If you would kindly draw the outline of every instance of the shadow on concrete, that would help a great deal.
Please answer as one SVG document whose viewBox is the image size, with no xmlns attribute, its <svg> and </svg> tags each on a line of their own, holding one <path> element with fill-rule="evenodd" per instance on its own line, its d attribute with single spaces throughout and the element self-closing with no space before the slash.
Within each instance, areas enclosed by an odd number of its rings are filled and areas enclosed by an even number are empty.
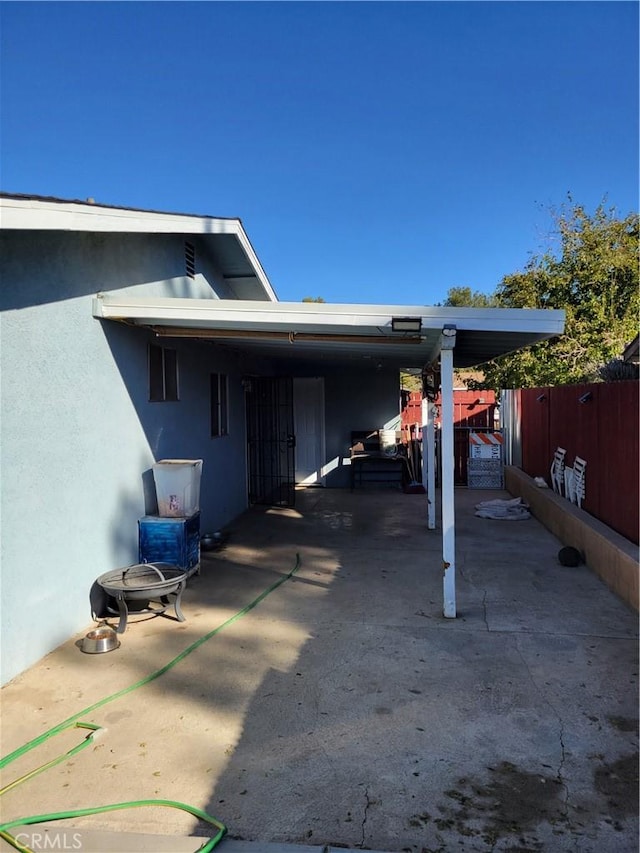
<svg viewBox="0 0 640 853">
<path fill-rule="evenodd" d="M 474 517 L 473 504 L 497 493 L 457 491 L 458 619 L 443 619 L 440 532 L 426 530 L 426 498 L 388 490 L 355 492 L 312 489 L 299 492 L 297 510 L 251 509 L 232 526 L 228 546 L 203 558 L 201 575 L 192 577 L 183 599 L 184 624 L 165 617 L 132 618 L 119 651 L 101 656 L 82 655 L 71 640 L 3 690 L 3 753 L 92 705 L 89 719 L 106 730 L 88 749 L 27 783 L 31 810 L 42 813 L 134 799 L 165 798 L 203 807 L 229 827 L 229 846 L 236 839 L 394 851 L 565 851 L 610 853 L 635 849 L 637 830 L 637 617 L 587 569 L 561 567 L 557 561 L 558 541 L 535 521 L 494 522 Z M 208 835 L 208 827 L 181 814 L 156 808 L 94 817 L 83 823 L 95 829 Z M 60 752 L 55 738 L 11 767 L 12 778 Z M 26 786 L 3 797 L 5 819 L 25 813 Z M 294 568 L 298 554 L 301 562 L 293 576 L 239 617 L 239 613 Z M 130 688 L 171 662 L 177 663 L 142 687 Z M 212 637 L 185 656 L 192 645 L 214 631 Z"/>
<path fill-rule="evenodd" d="M 500 523 L 475 518 L 473 504 L 496 494 L 458 491 L 458 619 L 446 621 L 441 614 L 440 535 L 424 530 L 424 500 L 413 496 L 305 494 L 299 505 L 303 520 L 296 530 L 302 564 L 300 573 L 277 594 L 285 603 L 281 622 L 310 632 L 292 667 L 268 670 L 245 713 L 243 730 L 209 802 L 209 810 L 224 816 L 232 838 L 393 851 L 508 850 L 633 850 L 636 839 L 637 757 L 637 671 L 634 615 L 587 569 L 569 570 L 557 562 L 559 543 L 534 520 Z M 319 561 L 305 551 L 322 543 L 327 554 Z M 309 590 L 308 581 L 323 583 L 318 590 Z M 603 794 L 601 779 L 608 779 L 609 794 Z"/>
</svg>

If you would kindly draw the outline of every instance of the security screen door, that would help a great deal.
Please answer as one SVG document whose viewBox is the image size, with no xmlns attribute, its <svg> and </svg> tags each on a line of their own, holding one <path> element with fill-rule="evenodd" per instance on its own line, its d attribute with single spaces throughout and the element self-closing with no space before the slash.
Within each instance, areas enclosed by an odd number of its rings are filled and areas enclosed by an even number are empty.
<svg viewBox="0 0 640 853">
<path fill-rule="evenodd" d="M 250 504 L 293 507 L 295 502 L 295 447 L 293 401 L 293 382 L 291 377 L 251 377 L 246 393 L 249 499 Z"/>
</svg>

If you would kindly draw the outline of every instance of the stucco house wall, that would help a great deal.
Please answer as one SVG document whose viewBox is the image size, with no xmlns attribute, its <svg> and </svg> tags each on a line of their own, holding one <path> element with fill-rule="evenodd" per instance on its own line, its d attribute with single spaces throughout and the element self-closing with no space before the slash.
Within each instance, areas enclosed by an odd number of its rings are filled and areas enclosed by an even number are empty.
<svg viewBox="0 0 640 853">
<path fill-rule="evenodd" d="M 217 346 L 179 341 L 168 344 L 178 351 L 180 402 L 152 403 L 148 402 L 148 333 L 92 318 L 92 299 L 96 292 L 117 290 L 148 295 L 210 297 L 229 295 L 211 264 L 201 257 L 195 281 L 185 276 L 183 239 L 179 236 L 12 231 L 0 234 L 4 284 L 0 296 L 2 392 L 1 409 L 2 438 L 0 454 L 2 538 L 1 657 L 3 684 L 91 622 L 88 592 L 93 581 L 102 572 L 137 561 L 137 520 L 149 510 L 149 474 L 153 461 L 162 458 L 203 458 L 202 523 L 207 529 L 221 527 L 246 507 L 244 400 L 240 377 L 253 366 Z M 210 438 L 209 377 L 212 370 L 229 374 L 231 435 L 214 439 Z"/>
<path fill-rule="evenodd" d="M 138 518 L 156 511 L 151 464 L 161 458 L 203 458 L 201 493 L 201 528 L 214 530 L 227 525 L 247 507 L 245 404 L 242 376 L 276 373 L 276 364 L 212 342 L 177 339 L 158 341 L 146 330 L 93 318 L 92 301 L 96 293 L 118 291 L 132 295 L 207 298 L 234 298 L 214 263 L 196 237 L 187 238 L 196 246 L 198 272 L 193 280 L 186 275 L 183 235 L 41 231 L 8 231 L 0 233 L 4 283 L 0 296 L 1 369 L 2 373 L 0 476 L 2 588 L 1 604 L 1 682 L 7 682 L 68 638 L 91 625 L 89 590 L 99 574 L 138 561 Z M 382 427 L 399 412 L 398 374 L 396 370 L 381 370 L 368 359 L 349 367 L 324 365 L 327 487 L 348 486 L 350 430 Z M 149 403 L 148 347 L 151 342 L 177 350 L 180 401 Z M 210 373 L 221 372 L 229 376 L 229 435 L 213 439 L 210 434 Z M 293 376 L 320 376 L 318 366 L 291 361 L 277 370 Z"/>
</svg>

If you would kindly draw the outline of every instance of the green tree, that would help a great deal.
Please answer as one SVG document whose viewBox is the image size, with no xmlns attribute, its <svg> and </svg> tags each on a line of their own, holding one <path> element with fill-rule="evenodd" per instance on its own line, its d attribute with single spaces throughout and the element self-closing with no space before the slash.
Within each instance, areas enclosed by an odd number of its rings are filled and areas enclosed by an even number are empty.
<svg viewBox="0 0 640 853">
<path fill-rule="evenodd" d="M 479 388 L 517 388 L 599 381 L 601 367 L 619 355 L 637 332 L 640 306 L 639 289 L 639 218 L 634 212 L 622 219 L 616 217 L 615 211 L 600 204 L 593 215 L 569 198 L 568 205 L 558 211 L 552 211 L 558 248 L 556 254 L 550 249 L 540 256 L 533 256 L 523 271 L 505 276 L 495 292 L 500 307 L 565 309 L 566 315 L 565 333 L 561 336 L 483 365 L 485 380 L 474 385 Z"/>
<path fill-rule="evenodd" d="M 480 291 L 472 291 L 470 287 L 466 286 L 457 286 L 449 289 L 445 301 L 441 304 L 446 307 L 471 307 L 475 308 L 498 307 L 498 301 L 495 294 L 486 294 Z"/>
<path fill-rule="evenodd" d="M 324 303 L 325 299 L 321 297 L 313 297 L 307 296 L 302 299 L 302 302 L 311 303 Z"/>
<path fill-rule="evenodd" d="M 415 392 L 422 390 L 422 380 L 421 376 L 416 374 L 405 371 L 400 371 L 400 381 L 401 389 L 408 391 Z"/>
</svg>

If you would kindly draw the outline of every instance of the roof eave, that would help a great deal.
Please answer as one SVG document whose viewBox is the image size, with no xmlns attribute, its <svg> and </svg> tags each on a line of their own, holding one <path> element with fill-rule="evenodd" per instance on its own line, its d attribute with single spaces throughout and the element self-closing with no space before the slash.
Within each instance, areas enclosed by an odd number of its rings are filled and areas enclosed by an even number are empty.
<svg viewBox="0 0 640 853">
<path fill-rule="evenodd" d="M 204 238 L 215 235 L 230 235 L 236 238 L 252 270 L 252 276 L 271 302 L 277 302 L 277 296 L 255 252 L 239 218 L 223 218 L 148 211 L 77 201 L 6 194 L 0 194 L 0 225 L 3 230 L 56 231 L 100 233 L 157 234 L 176 234 Z"/>
</svg>

